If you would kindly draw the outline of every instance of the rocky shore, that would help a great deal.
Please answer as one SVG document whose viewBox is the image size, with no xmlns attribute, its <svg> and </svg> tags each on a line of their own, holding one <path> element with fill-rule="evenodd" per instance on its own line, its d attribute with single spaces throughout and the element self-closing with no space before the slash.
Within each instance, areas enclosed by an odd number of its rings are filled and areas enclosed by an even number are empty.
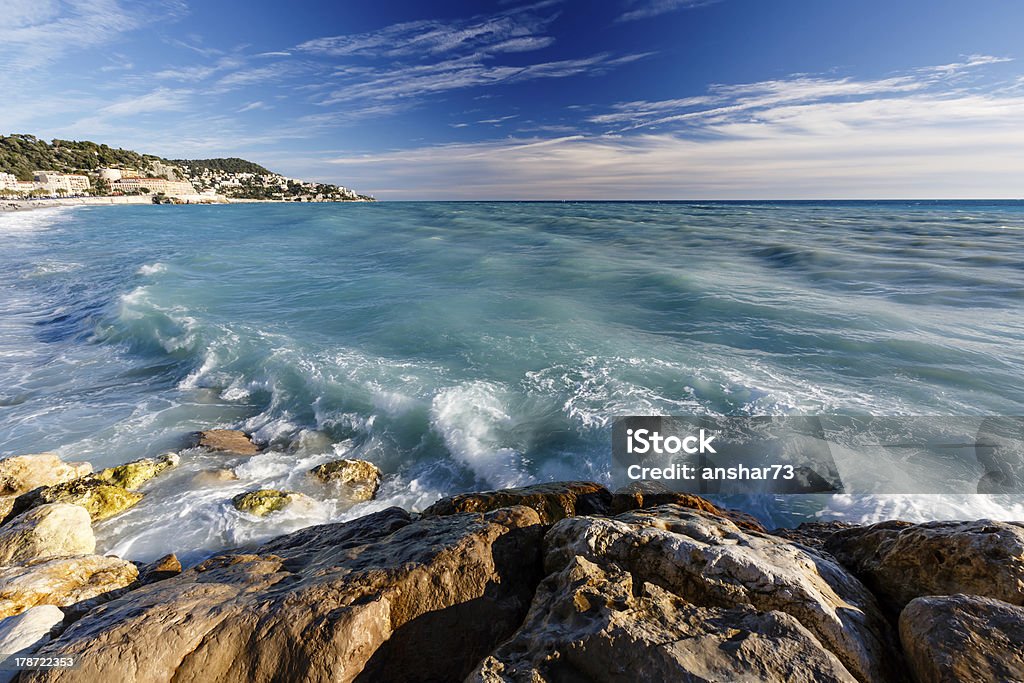
<svg viewBox="0 0 1024 683">
<path fill-rule="evenodd" d="M 592 482 L 563 482 L 448 497 L 417 514 L 394 507 L 348 522 L 309 527 L 256 546 L 227 550 L 185 570 L 172 554 L 148 565 L 97 554 L 91 524 L 135 505 L 180 458 L 174 453 L 100 471 L 46 454 L 0 459 L 0 654 L 75 658 L 76 668 L 0 672 L 0 681 L 317 681 L 1024 681 L 1024 524 L 983 520 L 913 524 L 894 521 L 869 526 L 823 523 L 770 532 L 744 513 L 722 509 L 703 498 L 640 487 L 614 492 Z M 365 461 L 341 460 L 308 473 L 360 501 L 374 497 L 382 473 Z M 271 514 L 302 499 L 302 493 L 263 490 L 236 496 L 235 506 L 254 515 Z M 214 430 L 197 435 L 195 447 L 258 457 L 259 447 L 238 431 Z"/>
</svg>

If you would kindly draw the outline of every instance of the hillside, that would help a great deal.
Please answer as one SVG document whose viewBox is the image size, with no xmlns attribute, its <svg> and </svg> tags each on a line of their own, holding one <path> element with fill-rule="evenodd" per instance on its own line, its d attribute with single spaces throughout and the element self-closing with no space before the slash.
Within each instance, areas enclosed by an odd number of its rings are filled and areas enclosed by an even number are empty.
<svg viewBox="0 0 1024 683">
<path fill-rule="evenodd" d="M 109 182 L 98 174 L 100 169 L 116 169 L 132 173 L 132 177 L 151 177 L 187 181 L 198 192 L 211 192 L 232 198 L 291 201 L 336 201 L 369 200 L 373 199 L 338 185 L 310 182 L 287 177 L 269 170 L 258 163 L 235 157 L 190 160 L 186 159 L 170 160 L 157 156 L 86 141 L 53 140 L 49 143 L 30 134 L 13 134 L 6 136 L 0 135 L 0 173 L 13 174 L 20 181 L 32 181 L 35 172 L 42 170 L 90 176 L 90 194 L 101 195 L 116 193 Z"/>
</svg>

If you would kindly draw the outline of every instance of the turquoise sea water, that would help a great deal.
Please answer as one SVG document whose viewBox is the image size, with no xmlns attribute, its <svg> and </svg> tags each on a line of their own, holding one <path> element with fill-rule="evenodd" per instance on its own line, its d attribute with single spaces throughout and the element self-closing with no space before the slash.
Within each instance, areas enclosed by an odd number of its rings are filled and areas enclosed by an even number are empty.
<svg viewBox="0 0 1024 683">
<path fill-rule="evenodd" d="M 193 453 L 134 510 L 97 526 L 102 549 L 144 559 L 171 549 L 195 554 L 321 521 L 344 518 L 394 504 L 418 508 L 449 492 L 569 478 L 608 480 L 610 419 L 629 414 L 725 414 L 1024 415 L 1024 204 L 1011 202 L 879 203 L 412 203 L 288 205 L 80 207 L 0 215 L 0 454 L 53 450 L 101 467 L 181 447 L 184 433 L 212 426 L 244 428 L 272 445 L 272 452 L 247 460 Z M 933 497 L 809 496 L 731 501 L 778 525 L 820 515 L 850 519 L 1024 516 L 1022 500 L 1005 496 Z M 388 475 L 379 500 L 349 510 L 305 479 L 308 468 L 341 455 L 374 460 Z M 256 522 L 230 508 L 231 495 L 258 486 L 299 489 L 315 502 Z M 198 481 L 198 470 L 235 465 L 238 481 Z"/>
</svg>

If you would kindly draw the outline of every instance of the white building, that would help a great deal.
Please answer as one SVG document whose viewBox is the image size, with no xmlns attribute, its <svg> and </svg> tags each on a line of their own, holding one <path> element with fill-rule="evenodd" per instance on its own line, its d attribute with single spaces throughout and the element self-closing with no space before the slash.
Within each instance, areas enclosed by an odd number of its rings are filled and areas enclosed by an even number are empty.
<svg viewBox="0 0 1024 683">
<path fill-rule="evenodd" d="M 163 178 L 122 178 L 111 183 L 112 190 L 128 193 L 146 190 L 151 194 L 162 193 L 171 196 L 194 195 L 196 191 L 189 181 L 174 181 Z"/>
<path fill-rule="evenodd" d="M 16 191 L 19 189 L 17 183 L 18 183 L 17 178 L 15 175 L 7 173 L 0 173 L 0 190 L 9 190 Z"/>
<path fill-rule="evenodd" d="M 119 180 L 123 177 L 121 169 L 107 168 L 103 168 L 99 170 L 99 177 L 107 182 L 111 182 Z"/>
<path fill-rule="evenodd" d="M 66 174 L 49 171 L 35 171 L 34 176 L 35 182 L 41 185 L 43 189 L 52 194 L 58 194 L 62 191 L 68 194 L 79 194 L 89 189 L 90 185 L 88 177 L 83 175 Z"/>
</svg>

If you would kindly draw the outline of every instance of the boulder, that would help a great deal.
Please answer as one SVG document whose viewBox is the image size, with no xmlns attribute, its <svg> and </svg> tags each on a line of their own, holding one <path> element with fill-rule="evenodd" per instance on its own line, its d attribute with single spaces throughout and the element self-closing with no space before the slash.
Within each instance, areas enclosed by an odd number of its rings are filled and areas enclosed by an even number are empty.
<svg viewBox="0 0 1024 683">
<path fill-rule="evenodd" d="M 1024 605 L 1024 524 L 986 520 L 966 522 L 932 522 L 920 524 L 889 522 L 837 531 L 824 543 L 824 548 L 862 580 L 880 599 L 884 607 L 895 615 L 911 600 L 918 596 L 962 593 L 986 596 L 1017 605 Z"/>
<path fill-rule="evenodd" d="M 66 463 L 57 455 L 53 453 L 14 456 L 0 460 L 0 522 L 9 517 L 14 510 L 17 497 L 39 487 L 52 485 L 75 479 L 90 473 L 93 469 L 89 463 Z"/>
<path fill-rule="evenodd" d="M 782 611 L 760 612 L 746 605 L 727 607 L 697 605 L 610 562 L 601 566 L 581 556 L 573 556 L 565 568 L 542 581 L 524 624 L 514 637 L 482 662 L 467 681 L 489 682 L 522 681 L 531 683 L 569 681 L 615 682 L 712 681 L 767 681 L 811 683 L 826 681 L 853 683 L 858 679 L 794 617 Z"/>
<path fill-rule="evenodd" d="M 39 560 L 20 566 L 0 568 L 0 618 L 11 616 L 37 605 L 68 606 L 129 585 L 138 579 L 138 571 L 134 564 L 118 558 L 93 555 L 76 556 Z"/>
<path fill-rule="evenodd" d="M 23 499 L 27 498 L 26 505 L 30 507 L 37 505 L 51 503 L 65 503 L 77 505 L 85 508 L 93 521 L 99 521 L 111 517 L 132 507 L 142 499 L 144 495 L 108 483 L 92 474 L 84 477 L 38 490 L 19 498 L 19 506 Z"/>
<path fill-rule="evenodd" d="M 50 640 L 52 631 L 61 624 L 64 616 L 60 609 L 50 604 L 31 608 L 20 614 L 3 619 L 0 623 L 0 656 L 29 656 Z M 0 669 L 0 683 L 10 683 L 17 674 L 17 671 Z"/>
<path fill-rule="evenodd" d="M 899 632 L 913 677 L 918 683 L 994 681 L 1024 681 L 1024 608 L 994 599 L 958 594 L 957 595 L 921 597 L 911 601 L 899 616 Z"/>
<path fill-rule="evenodd" d="M 270 489 L 261 489 L 238 494 L 232 500 L 234 507 L 240 511 L 262 517 L 282 510 L 299 500 L 308 498 L 302 494 L 295 492 Z"/>
<path fill-rule="evenodd" d="M 180 561 L 175 554 L 171 553 L 160 558 L 140 568 L 139 583 L 143 585 L 167 579 L 177 575 L 181 573 L 183 569 Z"/>
<path fill-rule="evenodd" d="M 563 519 L 545 535 L 545 571 L 556 576 L 539 592 L 524 627 L 476 673 L 482 678 L 521 680 L 635 680 L 638 674 L 646 680 L 731 680 L 761 676 L 784 681 L 788 675 L 810 681 L 817 675 L 836 680 L 886 681 L 899 679 L 899 657 L 894 635 L 867 588 L 832 560 L 769 535 L 741 530 L 734 522 L 706 513 L 668 505 L 619 515 L 614 519 L 586 517 Z M 658 648 L 649 678 L 641 648 L 628 655 L 633 637 Z M 619 656 L 633 657 L 626 670 L 614 663 Z M 785 661 L 793 662 L 792 674 L 786 674 Z M 770 657 L 773 647 L 786 656 Z M 616 587 L 627 585 L 625 595 Z"/>
<path fill-rule="evenodd" d="M 192 483 L 197 486 L 208 486 L 228 482 L 237 481 L 238 477 L 234 470 L 227 468 L 215 468 L 197 472 L 192 478 Z"/>
<path fill-rule="evenodd" d="M 565 518 L 583 514 L 604 514 L 609 510 L 612 497 L 606 488 L 593 482 L 555 482 L 524 487 L 482 492 L 460 494 L 439 500 L 422 512 L 426 516 L 435 516 L 455 514 L 465 512 L 485 512 L 513 506 L 525 506 L 535 510 L 544 524 L 551 524 Z"/>
<path fill-rule="evenodd" d="M 348 523 L 316 526 L 279 538 L 251 552 L 222 554 L 166 580 L 138 588 L 88 613 L 39 653 L 80 655 L 81 668 L 71 671 L 38 671 L 22 678 L 28 681 L 61 680 L 218 681 L 222 683 L 282 680 L 354 681 L 417 681 L 462 680 L 484 656 L 520 624 L 539 579 L 541 528 L 537 514 L 527 508 L 419 519 L 393 507 Z"/>
<path fill-rule="evenodd" d="M 88 511 L 77 505 L 57 503 L 43 505 L 29 510 L 16 517 L 0 529 L 0 565 L 19 564 L 42 558 L 94 553 L 96 543 Z"/>
<path fill-rule="evenodd" d="M 618 490 L 612 496 L 610 514 L 620 514 L 630 511 L 670 504 L 690 509 L 698 510 L 729 519 L 742 528 L 755 531 L 765 531 L 762 525 L 752 516 L 739 511 L 722 508 L 697 495 L 675 492 L 656 482 L 635 482 Z"/>
<path fill-rule="evenodd" d="M 772 534 L 817 550 L 823 550 L 825 542 L 836 532 L 841 530 L 861 527 L 855 524 L 837 521 L 829 521 L 825 522 L 804 522 L 793 528 L 778 528 L 771 531 Z"/>
<path fill-rule="evenodd" d="M 145 458 L 111 468 L 105 469 L 95 474 L 96 478 L 115 486 L 132 491 L 137 489 L 150 480 L 167 470 L 177 466 L 180 462 L 180 457 L 174 453 L 168 453 L 155 458 Z"/>
<path fill-rule="evenodd" d="M 74 463 L 65 463 L 56 453 L 41 453 L 43 454 L 24 455 L 11 457 L 0 460 L 0 496 L 18 495 L 39 487 L 52 485 L 75 479 L 90 473 L 93 469 L 88 462 Z"/>
<path fill-rule="evenodd" d="M 196 436 L 196 445 L 207 450 L 243 455 L 255 455 L 261 450 L 246 433 L 238 430 L 215 429 L 198 432 Z"/>
<path fill-rule="evenodd" d="M 348 498 L 357 502 L 370 500 L 374 498 L 379 488 L 382 474 L 379 468 L 374 464 L 364 460 L 352 459 L 342 459 L 319 465 L 309 471 L 310 475 L 323 482 L 337 484 Z"/>
</svg>

